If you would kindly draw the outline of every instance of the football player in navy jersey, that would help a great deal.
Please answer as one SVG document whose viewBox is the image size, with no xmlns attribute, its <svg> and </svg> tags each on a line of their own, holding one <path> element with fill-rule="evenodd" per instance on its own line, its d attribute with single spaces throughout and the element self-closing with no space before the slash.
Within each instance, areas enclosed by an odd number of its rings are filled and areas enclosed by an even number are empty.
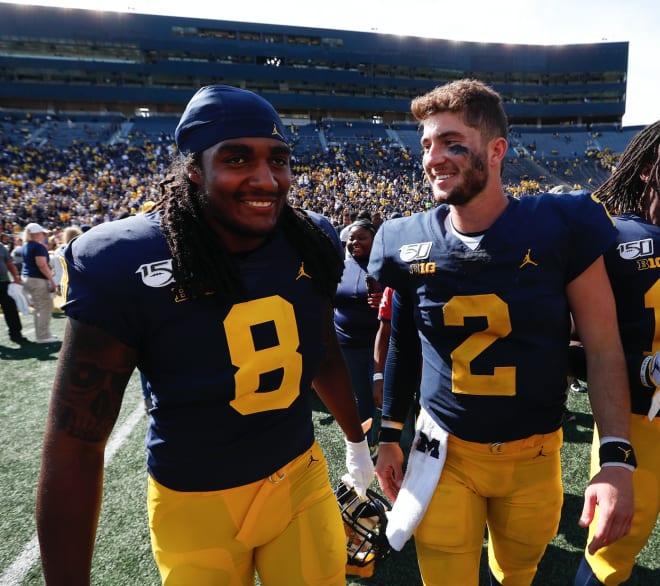
<svg viewBox="0 0 660 586">
<path fill-rule="evenodd" d="M 628 534 L 632 516 L 632 448 L 629 443 L 628 387 L 614 304 L 602 256 L 617 236 L 613 221 L 596 198 L 546 194 L 518 199 L 506 196 L 501 183 L 502 164 L 507 152 L 507 121 L 499 94 L 477 80 L 458 80 L 412 100 L 412 113 L 422 124 L 423 164 L 437 207 L 428 212 L 386 222 L 376 234 L 368 271 L 384 285 L 394 287 L 392 331 L 384 378 L 383 421 L 376 472 L 384 493 L 395 502 L 386 532 L 394 548 L 400 548 L 413 530 L 423 583 L 477 585 L 484 530 L 487 525 L 491 584 L 530 585 L 547 545 L 558 529 L 563 498 L 560 455 L 567 372 L 567 348 L 572 312 L 587 352 L 590 401 L 603 438 L 614 447 L 627 447 L 627 457 L 608 449 L 600 470 L 586 490 L 584 519 L 589 519 L 597 505 L 601 511 L 589 548 L 591 552 Z M 414 391 L 407 379 L 420 362 L 414 339 L 419 334 L 423 364 L 417 432 L 404 479 L 401 464 L 403 456 L 397 441 Z"/>
<path fill-rule="evenodd" d="M 660 420 L 657 416 L 660 405 L 660 318 L 660 201 L 659 189 L 660 145 L 660 120 L 644 129 L 634 137 L 620 158 L 612 175 L 594 192 L 615 216 L 618 235 L 615 244 L 605 254 L 605 265 L 612 284 L 622 342 L 627 361 L 631 396 L 630 439 L 635 448 L 637 468 L 633 475 L 635 509 L 630 532 L 627 536 L 594 552 L 586 550 L 575 580 L 575 586 L 619 585 L 630 577 L 636 557 L 648 540 L 660 512 Z M 596 429 L 592 448 L 592 474 L 597 473 L 600 447 L 599 429 Z M 589 539 L 593 537 L 594 523 L 589 527 Z"/>
<path fill-rule="evenodd" d="M 345 432 L 348 480 L 362 496 L 373 478 L 373 466 L 333 324 L 332 298 L 341 273 L 341 259 L 318 218 L 292 209 L 286 202 L 291 181 L 290 152 L 280 118 L 270 103 L 252 92 L 220 84 L 201 88 L 187 105 L 174 134 L 180 153 L 162 187 L 162 196 L 152 212 L 101 225 L 72 242 L 66 253 L 65 310 L 69 319 L 58 366 L 46 432 L 38 493 L 37 520 L 43 569 L 48 585 L 89 584 L 95 530 L 101 502 L 104 448 L 116 420 L 129 377 L 137 366 L 148 380 L 152 402 L 147 440 L 148 504 L 153 553 L 164 585 L 251 584 L 257 571 L 262 584 L 345 584 L 346 538 L 324 458 L 314 438 L 311 401 L 313 387 Z"/>
</svg>

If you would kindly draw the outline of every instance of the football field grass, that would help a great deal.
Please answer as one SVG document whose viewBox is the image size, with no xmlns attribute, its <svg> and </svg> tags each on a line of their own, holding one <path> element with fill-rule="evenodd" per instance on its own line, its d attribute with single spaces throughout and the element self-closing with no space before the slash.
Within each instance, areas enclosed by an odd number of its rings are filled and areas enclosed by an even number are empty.
<svg viewBox="0 0 660 586">
<path fill-rule="evenodd" d="M 8 341 L 2 319 L 0 334 L 0 512 L 0 585 L 43 585 L 35 536 L 34 506 L 44 424 L 60 344 L 32 345 L 21 348 Z M 160 583 L 150 552 L 146 507 L 146 481 L 144 439 L 147 421 L 143 408 L 139 380 L 135 373 L 127 390 L 122 411 L 106 451 L 105 491 L 93 563 L 92 584 L 107 586 L 155 586 Z M 593 423 L 585 393 L 569 393 L 569 408 L 574 418 L 564 425 L 565 443 L 562 453 L 565 500 L 560 528 L 540 565 L 534 586 L 571 586 L 587 533 L 577 525 L 582 505 L 582 495 L 587 482 L 590 441 Z M 347 578 L 348 585 L 368 584 L 388 586 L 415 586 L 421 583 L 415 560 L 414 542 L 409 542 L 402 552 L 395 552 L 379 564 L 373 578 Z M 314 413 L 317 437 L 325 452 L 330 468 L 331 481 L 335 486 L 344 472 L 344 445 L 338 426 L 318 401 Z M 640 555 L 628 586 L 660 586 L 660 529 L 657 523 L 651 539 Z M 53 317 L 53 333 L 62 338 L 66 318 L 60 314 Z M 23 317 L 24 333 L 34 339 L 31 317 Z M 481 586 L 488 583 L 482 566 Z"/>
</svg>

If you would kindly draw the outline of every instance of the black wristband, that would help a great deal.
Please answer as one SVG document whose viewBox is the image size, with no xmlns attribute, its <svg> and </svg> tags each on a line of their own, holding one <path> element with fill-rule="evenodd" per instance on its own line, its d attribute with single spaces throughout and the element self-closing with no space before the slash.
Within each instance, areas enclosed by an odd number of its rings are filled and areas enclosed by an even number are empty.
<svg viewBox="0 0 660 586">
<path fill-rule="evenodd" d="M 600 446 L 599 453 L 599 458 L 601 467 L 605 464 L 621 464 L 635 468 L 637 467 L 637 463 L 634 451 L 632 446 L 630 443 L 621 441 L 609 441 Z"/>
<path fill-rule="evenodd" d="M 381 427 L 379 435 L 379 443 L 399 443 L 402 433 L 402 429 L 395 428 L 391 427 Z"/>
</svg>

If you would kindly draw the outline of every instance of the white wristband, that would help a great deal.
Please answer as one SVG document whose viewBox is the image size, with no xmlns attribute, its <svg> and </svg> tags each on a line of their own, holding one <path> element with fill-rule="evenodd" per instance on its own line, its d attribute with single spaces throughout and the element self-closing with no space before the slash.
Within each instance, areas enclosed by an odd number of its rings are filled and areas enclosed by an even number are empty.
<svg viewBox="0 0 660 586">
<path fill-rule="evenodd" d="M 652 362 L 654 359 L 654 355 L 651 355 L 644 358 L 641 364 L 640 371 L 640 380 L 643 386 L 650 388 L 654 388 L 653 381 L 649 380 L 650 376 L 650 371 L 652 367 Z"/>
<path fill-rule="evenodd" d="M 375 372 L 372 377 L 372 379 L 374 382 L 379 381 L 384 379 L 384 376 L 382 372 Z"/>
</svg>

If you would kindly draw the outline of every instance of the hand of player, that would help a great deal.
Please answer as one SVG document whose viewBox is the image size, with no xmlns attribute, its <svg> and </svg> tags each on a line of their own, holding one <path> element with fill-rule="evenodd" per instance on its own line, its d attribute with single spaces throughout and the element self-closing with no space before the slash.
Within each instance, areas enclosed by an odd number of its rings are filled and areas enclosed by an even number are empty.
<svg viewBox="0 0 660 586">
<path fill-rule="evenodd" d="M 593 554 L 602 547 L 610 544 L 629 533 L 634 512 L 632 474 L 630 470 L 619 466 L 603 467 L 593 478 L 586 489 L 583 509 L 579 522 L 580 526 L 587 527 L 593 522 L 596 505 L 599 509 L 599 514 L 593 538 L 588 545 L 589 552 Z"/>
<path fill-rule="evenodd" d="M 403 480 L 403 452 L 398 443 L 380 443 L 376 467 L 376 475 L 380 486 L 383 492 L 392 503 L 396 500 Z"/>
<path fill-rule="evenodd" d="M 367 489 L 373 481 L 375 472 L 368 444 L 366 438 L 360 442 L 351 442 L 345 439 L 346 447 L 346 465 L 348 473 L 344 478 L 347 485 L 352 486 L 360 499 L 366 499 L 366 493 Z"/>
</svg>

